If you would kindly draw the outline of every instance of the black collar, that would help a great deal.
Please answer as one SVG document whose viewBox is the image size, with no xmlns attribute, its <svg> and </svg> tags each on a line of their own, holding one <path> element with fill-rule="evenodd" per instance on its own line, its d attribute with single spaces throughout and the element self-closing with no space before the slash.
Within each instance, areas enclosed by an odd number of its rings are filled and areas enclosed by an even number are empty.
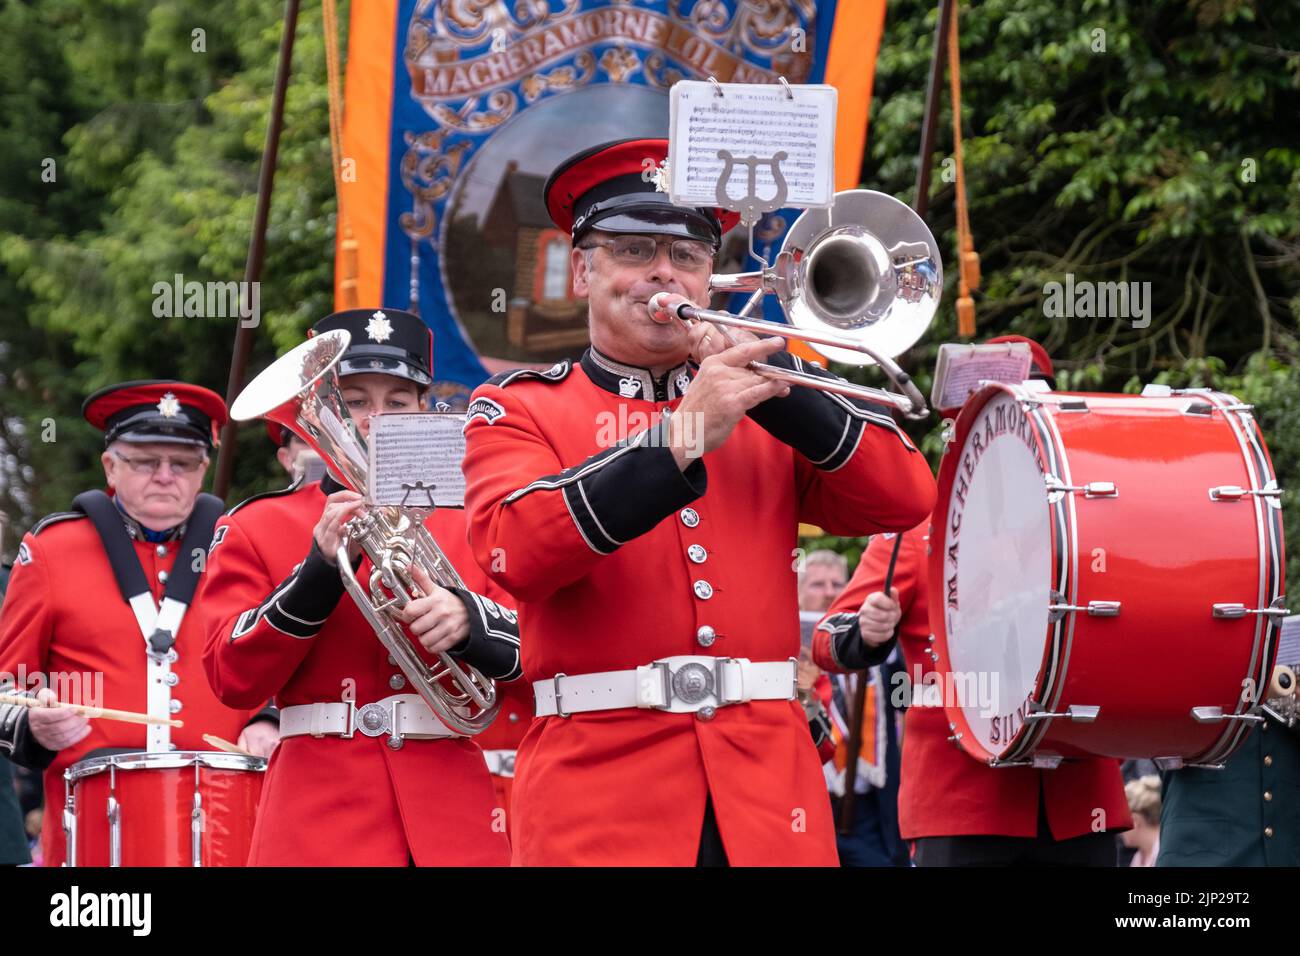
<svg viewBox="0 0 1300 956">
<path fill-rule="evenodd" d="M 624 398 L 636 398 L 656 402 L 670 401 L 682 396 L 688 388 L 693 372 L 690 366 L 684 363 L 655 378 L 649 369 L 625 364 L 614 360 L 600 353 L 592 346 L 581 357 L 581 366 L 593 383 L 605 390 Z"/>
</svg>

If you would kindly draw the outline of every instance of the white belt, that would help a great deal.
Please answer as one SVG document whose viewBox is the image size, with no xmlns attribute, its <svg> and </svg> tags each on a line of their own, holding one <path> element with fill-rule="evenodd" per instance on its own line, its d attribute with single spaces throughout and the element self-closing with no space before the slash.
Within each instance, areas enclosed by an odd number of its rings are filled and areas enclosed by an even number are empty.
<svg viewBox="0 0 1300 956">
<path fill-rule="evenodd" d="M 515 770 L 516 750 L 484 750 L 483 752 L 490 774 L 503 777 L 513 777 Z"/>
<path fill-rule="evenodd" d="M 552 679 L 533 682 L 538 717 L 627 708 L 655 709 L 674 713 L 688 713 L 754 700 L 796 699 L 796 661 L 752 662 L 748 659 L 685 655 L 665 658 L 630 670 L 574 675 L 557 674 Z"/>
<path fill-rule="evenodd" d="M 394 695 L 359 707 L 349 702 L 317 703 L 287 706 L 280 709 L 280 738 L 300 735 L 353 737 L 357 731 L 368 737 L 388 736 L 390 746 L 397 750 L 404 739 L 433 739 L 460 736 L 443 724 L 417 694 Z"/>
</svg>

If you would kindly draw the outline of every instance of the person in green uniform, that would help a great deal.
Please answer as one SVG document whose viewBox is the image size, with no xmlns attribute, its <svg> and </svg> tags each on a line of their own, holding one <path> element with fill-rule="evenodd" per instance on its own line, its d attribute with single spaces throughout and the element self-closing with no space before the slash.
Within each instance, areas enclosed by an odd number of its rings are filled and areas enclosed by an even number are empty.
<svg viewBox="0 0 1300 956">
<path fill-rule="evenodd" d="M 1300 726 L 1290 728 L 1269 717 L 1252 732 L 1222 770 L 1187 768 L 1162 773 L 1164 790 L 1158 866 L 1300 866 Z"/>
</svg>

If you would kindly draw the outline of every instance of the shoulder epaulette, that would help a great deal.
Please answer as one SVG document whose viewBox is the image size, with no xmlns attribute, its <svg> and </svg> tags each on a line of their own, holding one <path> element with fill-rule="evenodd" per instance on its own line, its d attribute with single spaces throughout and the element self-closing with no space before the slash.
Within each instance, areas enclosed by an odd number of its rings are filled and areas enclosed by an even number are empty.
<svg viewBox="0 0 1300 956">
<path fill-rule="evenodd" d="M 305 485 L 295 482 L 286 487 L 253 495 L 226 511 L 227 516 L 235 514 L 239 510 L 256 501 L 288 495 L 302 489 Z"/>
<path fill-rule="evenodd" d="M 82 512 L 74 511 L 52 513 L 40 519 L 30 532 L 33 536 L 37 535 L 51 525 L 68 520 L 83 518 L 88 517 Z"/>
<path fill-rule="evenodd" d="M 489 379 L 487 383 L 501 387 L 505 387 L 516 381 L 524 379 L 538 379 L 551 382 L 561 382 L 572 372 L 572 363 L 568 360 L 563 360 L 554 364 L 548 369 L 542 370 L 530 368 L 521 368 L 504 371 Z"/>
</svg>

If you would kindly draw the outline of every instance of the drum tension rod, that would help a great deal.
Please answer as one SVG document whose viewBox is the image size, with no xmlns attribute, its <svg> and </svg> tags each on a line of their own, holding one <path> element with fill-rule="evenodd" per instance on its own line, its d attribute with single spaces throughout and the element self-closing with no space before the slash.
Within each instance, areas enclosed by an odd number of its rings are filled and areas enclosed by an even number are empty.
<svg viewBox="0 0 1300 956">
<path fill-rule="evenodd" d="M 1269 618 L 1274 622 L 1279 622 L 1290 614 L 1290 610 L 1284 606 L 1285 597 L 1277 597 L 1268 608 L 1256 609 L 1248 609 L 1243 603 L 1217 603 L 1212 606 L 1212 617 L 1220 619 L 1239 619 L 1251 614 L 1261 615 Z"/>
<path fill-rule="evenodd" d="M 1261 715 L 1253 712 L 1237 714 L 1238 713 L 1225 714 L 1220 706 L 1198 706 L 1191 709 L 1191 717 L 1199 723 L 1216 723 L 1229 720 L 1238 720 L 1251 723 L 1262 723 L 1266 719 Z"/>
<path fill-rule="evenodd" d="M 1049 623 L 1057 623 L 1066 613 L 1085 612 L 1092 617 L 1119 617 L 1122 603 L 1118 601 L 1098 600 L 1089 601 L 1087 605 L 1083 606 L 1064 603 L 1064 596 L 1059 592 L 1054 590 L 1050 592 L 1051 604 L 1049 604 Z"/>
<path fill-rule="evenodd" d="M 1213 501 L 1239 501 L 1251 495 L 1266 498 L 1275 499 L 1280 498 L 1283 493 L 1276 480 L 1269 480 L 1263 489 L 1246 489 L 1236 485 L 1217 486 L 1209 489 L 1209 498 Z"/>
<path fill-rule="evenodd" d="M 1049 474 L 1044 476 L 1045 483 L 1049 496 L 1056 495 L 1066 492 L 1083 492 L 1086 498 L 1118 498 L 1117 486 L 1113 482 L 1105 481 L 1097 481 L 1078 486 L 1064 484 L 1058 477 Z"/>
<path fill-rule="evenodd" d="M 1068 705 L 1064 712 L 1049 712 L 1041 708 L 1039 704 L 1031 703 L 1029 710 L 1024 719 L 1030 721 L 1052 719 L 1066 719 L 1079 722 L 1088 723 L 1094 722 L 1100 714 L 1100 705 Z"/>
</svg>

